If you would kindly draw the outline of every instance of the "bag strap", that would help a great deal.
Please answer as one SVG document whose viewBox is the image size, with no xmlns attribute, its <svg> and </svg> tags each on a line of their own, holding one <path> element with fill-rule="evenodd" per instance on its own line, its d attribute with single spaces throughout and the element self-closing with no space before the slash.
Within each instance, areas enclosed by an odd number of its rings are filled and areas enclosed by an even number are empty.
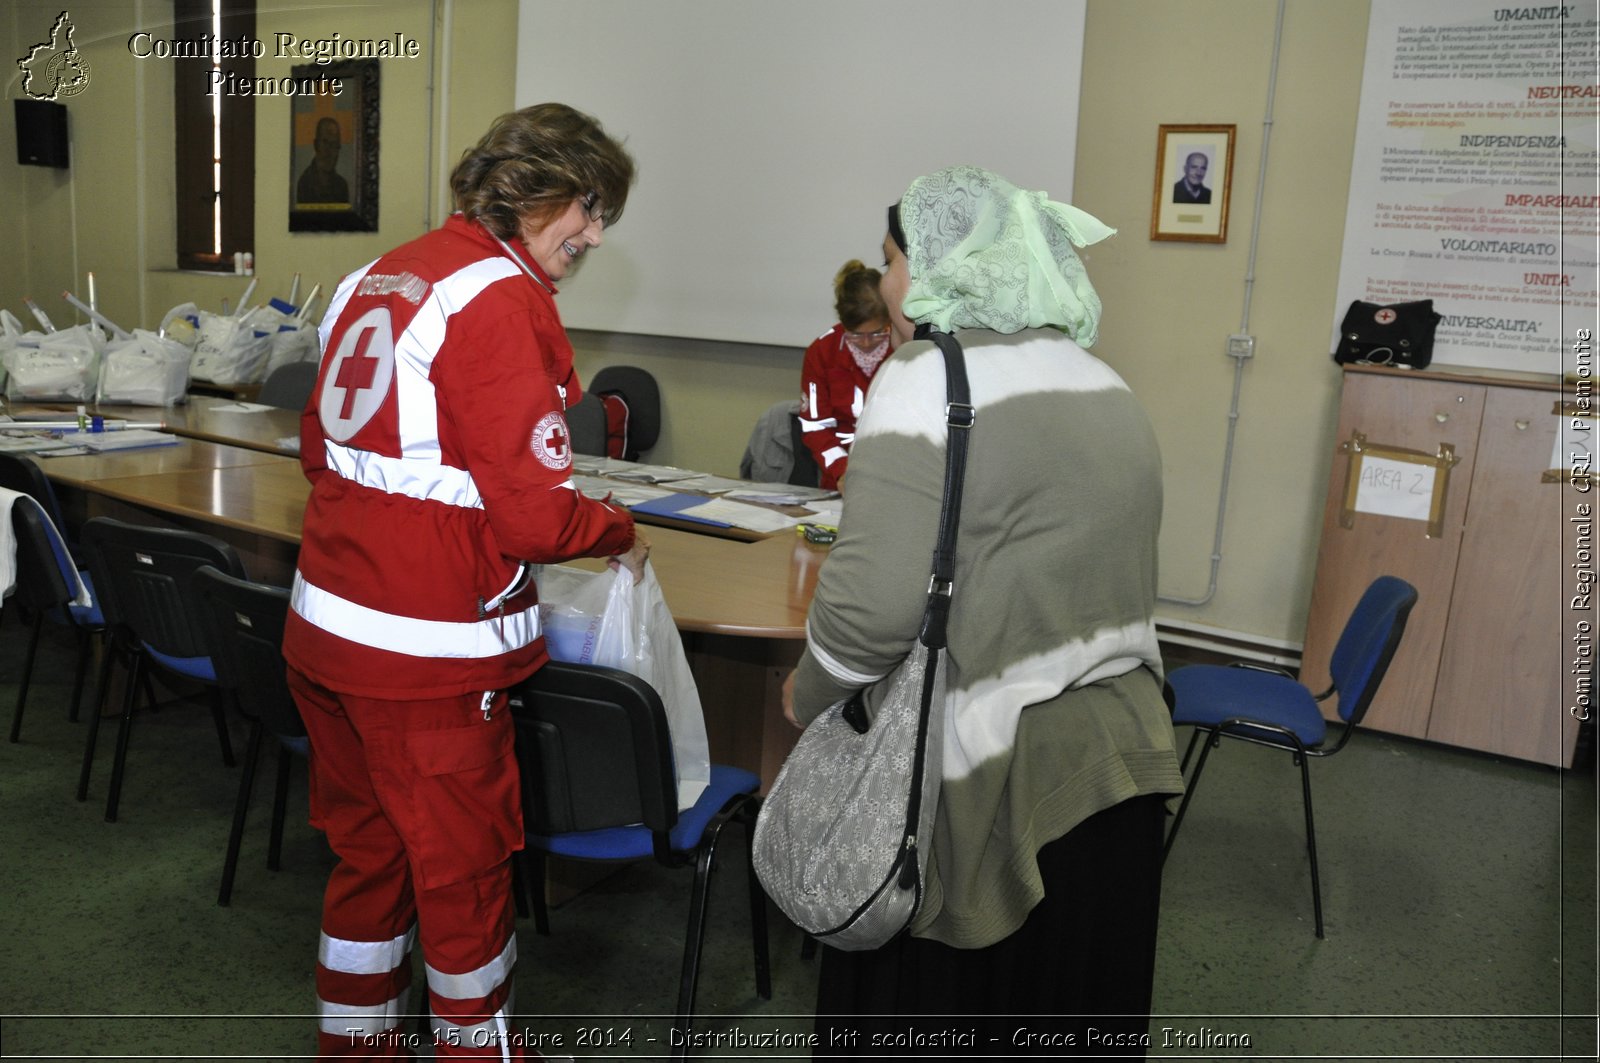
<svg viewBox="0 0 1600 1063">
<path fill-rule="evenodd" d="M 932 700 L 939 650 L 946 646 L 947 625 L 953 593 L 956 544 L 970 430 L 975 422 L 975 409 L 971 404 L 963 351 L 959 342 L 949 333 L 919 330 L 919 338 L 930 338 L 943 352 L 946 374 L 946 401 L 947 446 L 945 480 L 938 533 L 932 561 L 932 572 L 919 642 L 926 649 L 927 660 L 922 682 L 919 722 L 914 750 L 907 815 L 900 855 L 899 888 L 918 890 L 917 904 L 920 908 L 921 877 L 917 853 L 927 746 Z M 944 741 L 941 734 L 931 740 Z"/>
<path fill-rule="evenodd" d="M 953 591 L 957 536 L 970 430 L 975 422 L 975 409 L 971 404 L 963 350 L 954 335 L 930 330 L 927 335 L 943 352 L 946 373 L 947 397 L 946 407 L 947 443 L 945 480 L 938 535 L 933 555 L 928 599 L 919 641 L 932 648 L 944 648 L 947 643 L 947 625 Z"/>
</svg>

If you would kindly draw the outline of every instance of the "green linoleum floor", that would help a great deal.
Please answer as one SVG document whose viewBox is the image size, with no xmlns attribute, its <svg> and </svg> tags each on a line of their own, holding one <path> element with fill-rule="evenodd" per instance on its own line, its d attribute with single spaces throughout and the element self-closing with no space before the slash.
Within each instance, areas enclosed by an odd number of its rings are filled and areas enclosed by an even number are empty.
<svg viewBox="0 0 1600 1063">
<path fill-rule="evenodd" d="M 1327 939 L 1315 940 L 1297 770 L 1287 756 L 1231 742 L 1215 751 L 1166 869 L 1150 1057 L 1523 1059 L 1594 1058 L 1596 1039 L 1596 792 L 1592 777 L 1362 733 L 1341 754 L 1312 764 Z M 0 1054 L 7 1058 L 307 1058 L 314 1048 L 312 975 L 321 887 L 332 860 L 320 836 L 305 824 L 304 763 L 296 763 L 281 872 L 264 867 L 272 770 L 264 755 L 231 908 L 214 903 L 239 769 L 223 768 L 203 702 L 178 701 L 136 719 L 119 823 L 102 820 L 116 721 L 104 726 L 88 804 L 73 801 L 85 725 L 64 719 L 74 659 L 66 634 L 48 628 L 20 744 L 0 743 L 0 887 L 6 930 L 0 938 Z M 553 912 L 550 938 L 519 922 L 518 1006 L 532 1032 L 564 1037 L 558 1053 L 595 1058 L 664 1056 L 691 875 L 645 863 L 629 867 Z M 715 885 L 699 994 L 700 1032 L 807 1032 L 816 963 L 800 959 L 798 932 L 772 916 L 774 1000 L 754 996 L 740 832 L 730 828 Z M 0 719 L 9 724 L 26 636 L 13 614 L 0 623 Z M 751 1050 L 727 1039 L 698 1053 L 703 1058 L 805 1058 L 804 1050 Z M 612 1047 L 574 1046 L 579 1030 L 610 1032 Z M 242 754 L 245 729 L 235 720 L 235 746 Z"/>
</svg>

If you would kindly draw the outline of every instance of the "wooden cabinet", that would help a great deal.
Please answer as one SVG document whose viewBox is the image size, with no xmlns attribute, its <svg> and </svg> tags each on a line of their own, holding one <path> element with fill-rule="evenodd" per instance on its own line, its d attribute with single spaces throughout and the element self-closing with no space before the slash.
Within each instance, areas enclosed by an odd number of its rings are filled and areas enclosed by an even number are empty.
<svg viewBox="0 0 1600 1063">
<path fill-rule="evenodd" d="M 1576 585 L 1566 561 L 1577 539 L 1570 520 L 1583 496 L 1572 484 L 1546 480 L 1563 418 L 1554 411 L 1562 397 L 1557 379 L 1432 369 L 1420 374 L 1373 367 L 1349 367 L 1345 375 L 1304 654 L 1303 680 L 1315 690 L 1326 689 L 1331 649 L 1362 590 L 1378 575 L 1394 574 L 1416 585 L 1419 596 L 1404 639 L 1364 724 L 1375 729 L 1555 765 L 1570 765 L 1578 723 L 1568 712 L 1572 683 L 1567 632 L 1581 619 L 1593 624 L 1593 610 L 1573 614 L 1566 589 Z M 1459 462 L 1450 469 L 1436 536 L 1422 520 L 1346 511 L 1347 454 L 1338 448 L 1359 431 L 1370 445 L 1436 453 L 1442 443 L 1451 446 Z"/>
</svg>

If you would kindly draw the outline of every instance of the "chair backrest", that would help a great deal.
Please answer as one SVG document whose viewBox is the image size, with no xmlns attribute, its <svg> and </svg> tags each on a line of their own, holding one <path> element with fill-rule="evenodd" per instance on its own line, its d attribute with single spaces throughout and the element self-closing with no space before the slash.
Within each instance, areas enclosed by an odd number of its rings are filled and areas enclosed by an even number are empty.
<svg viewBox="0 0 1600 1063">
<path fill-rule="evenodd" d="M 673 772 L 672 745 L 665 711 L 657 692 L 644 680 L 616 668 L 551 661 L 511 692 L 523 791 L 525 828 L 531 833 L 548 835 L 642 824 L 663 837 L 677 821 L 677 791 Z"/>
<path fill-rule="evenodd" d="M 206 615 L 189 579 L 195 570 L 207 564 L 242 579 L 245 575 L 243 564 L 231 546 L 213 537 L 188 530 L 148 527 L 97 516 L 84 524 L 82 538 L 107 622 L 129 628 L 136 638 L 157 652 L 179 658 L 208 657 L 210 650 Z"/>
<path fill-rule="evenodd" d="M 259 718 L 271 734 L 292 739 L 307 734 L 286 679 L 286 666 L 281 649 L 291 593 L 286 589 L 232 577 L 207 564 L 195 570 L 190 579 L 195 592 L 204 605 L 212 660 L 219 684 L 235 693 L 241 712 Z"/>
<path fill-rule="evenodd" d="M 299 411 L 304 409 L 314 387 L 319 368 L 318 360 L 309 360 L 282 365 L 273 371 L 262 384 L 257 400 L 262 404 Z"/>
<path fill-rule="evenodd" d="M 564 414 L 571 437 L 571 448 L 575 453 L 596 456 L 605 456 L 607 452 L 607 419 L 603 403 L 598 394 L 591 391 L 585 393 L 580 401 L 567 408 Z"/>
<path fill-rule="evenodd" d="M 62 535 L 68 534 L 53 488 L 43 471 L 35 461 L 23 455 L 6 453 L 0 453 L 0 487 L 30 495 L 37 501 Z"/>
<path fill-rule="evenodd" d="M 42 612 L 65 604 L 73 599 L 74 591 L 64 567 L 74 565 L 65 544 L 50 523 L 46 521 L 42 507 L 31 497 L 18 498 L 11 508 L 11 519 L 16 541 L 16 584 L 14 600 L 29 611 Z"/>
<path fill-rule="evenodd" d="M 1390 576 L 1380 576 L 1368 587 L 1354 609 L 1342 632 L 1331 657 L 1330 674 L 1338 694 L 1338 711 L 1341 718 L 1351 725 L 1359 723 L 1370 705 L 1397 648 L 1417 597 L 1416 589 L 1404 580 Z"/>
<path fill-rule="evenodd" d="M 740 464 L 740 478 L 761 482 L 784 483 L 803 486 L 818 486 L 819 474 L 813 456 L 804 445 L 799 424 L 800 401 L 791 399 L 774 403 L 759 416 L 753 428 Z"/>
<path fill-rule="evenodd" d="M 654 377 L 648 371 L 632 366 L 608 366 L 597 371 L 590 380 L 587 391 L 596 395 L 615 394 L 620 396 L 628 406 L 627 452 L 622 456 L 627 460 L 637 460 L 641 454 L 653 447 L 658 440 L 661 422 L 661 404 L 659 387 Z"/>
</svg>

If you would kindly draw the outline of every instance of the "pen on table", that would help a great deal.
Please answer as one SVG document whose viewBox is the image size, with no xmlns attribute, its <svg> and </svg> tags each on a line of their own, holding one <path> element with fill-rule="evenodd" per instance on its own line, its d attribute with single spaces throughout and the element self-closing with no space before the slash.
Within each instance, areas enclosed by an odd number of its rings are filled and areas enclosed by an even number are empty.
<svg viewBox="0 0 1600 1063">
<path fill-rule="evenodd" d="M 57 329 L 39 306 L 29 297 L 24 297 L 23 301 L 46 333 L 55 333 Z"/>
<path fill-rule="evenodd" d="M 131 334 L 121 328 L 70 292 L 64 290 L 62 294 L 64 299 L 76 308 L 83 312 L 95 322 L 108 330 L 115 338 L 124 340 L 133 338 Z"/>
</svg>

